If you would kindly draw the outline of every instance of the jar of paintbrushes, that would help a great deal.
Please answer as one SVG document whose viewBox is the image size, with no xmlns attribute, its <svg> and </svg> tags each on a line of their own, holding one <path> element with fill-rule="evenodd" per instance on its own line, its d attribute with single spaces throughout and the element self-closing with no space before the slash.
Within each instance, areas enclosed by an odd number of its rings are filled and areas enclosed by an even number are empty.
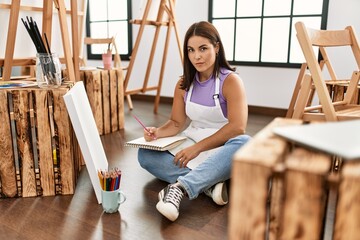
<svg viewBox="0 0 360 240">
<path fill-rule="evenodd" d="M 48 39 L 45 32 L 42 37 L 41 35 L 36 22 L 32 18 L 26 17 L 26 19 L 21 19 L 30 37 L 33 42 L 37 52 L 36 57 L 36 78 L 38 86 L 42 88 L 55 88 L 60 86 L 62 81 L 61 76 L 61 66 L 59 58 L 56 53 L 52 53 Z"/>
<path fill-rule="evenodd" d="M 57 54 L 55 53 L 37 53 L 36 56 L 36 79 L 37 83 L 40 88 L 56 88 L 60 86 L 61 84 L 61 66 L 59 58 Z"/>
</svg>

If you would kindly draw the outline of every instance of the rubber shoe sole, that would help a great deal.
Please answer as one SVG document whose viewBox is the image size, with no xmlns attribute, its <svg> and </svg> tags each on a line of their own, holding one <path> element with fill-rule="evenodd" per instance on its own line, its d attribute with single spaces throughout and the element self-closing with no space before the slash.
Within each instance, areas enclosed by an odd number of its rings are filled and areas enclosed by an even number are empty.
<svg viewBox="0 0 360 240">
<path fill-rule="evenodd" d="M 156 208 L 160 213 L 171 221 L 175 221 L 178 218 L 179 214 L 178 209 L 172 204 L 163 202 L 163 199 L 165 194 L 165 190 L 164 189 L 160 191 L 158 195 L 159 202 L 156 204 Z"/>
<path fill-rule="evenodd" d="M 156 206 L 156 209 L 164 216 L 171 221 L 175 221 L 178 218 L 179 214 L 177 209 L 171 204 L 165 204 L 164 202 L 160 201 L 159 201 Z"/>
<path fill-rule="evenodd" d="M 212 198 L 214 202 L 218 205 L 226 205 L 228 202 L 228 196 L 226 184 L 223 182 L 216 184 L 212 192 Z"/>
</svg>

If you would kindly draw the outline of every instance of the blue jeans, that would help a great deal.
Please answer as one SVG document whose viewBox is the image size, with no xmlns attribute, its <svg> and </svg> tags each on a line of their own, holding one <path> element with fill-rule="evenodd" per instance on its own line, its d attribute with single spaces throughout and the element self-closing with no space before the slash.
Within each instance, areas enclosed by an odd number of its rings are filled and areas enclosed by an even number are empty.
<svg viewBox="0 0 360 240">
<path fill-rule="evenodd" d="M 189 199 L 195 199 L 199 194 L 218 183 L 229 179 L 231 172 L 232 158 L 235 152 L 251 139 L 249 135 L 240 135 L 240 136 L 230 139 L 217 151 L 206 160 L 195 168 L 194 169 L 186 168 L 181 168 L 173 163 L 174 156 L 167 151 L 163 152 L 159 151 L 143 149 L 140 148 L 138 152 L 138 160 L 141 166 L 153 175 L 158 178 L 169 183 L 179 182 L 184 188 L 188 195 Z"/>
</svg>

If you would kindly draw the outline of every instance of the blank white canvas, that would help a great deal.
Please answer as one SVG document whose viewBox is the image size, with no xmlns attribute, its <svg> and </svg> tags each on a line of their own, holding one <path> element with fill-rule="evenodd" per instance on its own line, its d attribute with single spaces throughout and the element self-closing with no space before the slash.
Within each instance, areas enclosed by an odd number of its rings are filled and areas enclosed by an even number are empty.
<svg viewBox="0 0 360 240">
<path fill-rule="evenodd" d="M 108 170 L 108 164 L 107 160 L 96 124 L 93 116 L 88 98 L 82 81 L 78 81 L 64 96 L 64 100 L 78 141 L 81 149 L 92 184 L 99 204 L 101 203 L 101 188 L 98 176 L 98 170 Z"/>
</svg>

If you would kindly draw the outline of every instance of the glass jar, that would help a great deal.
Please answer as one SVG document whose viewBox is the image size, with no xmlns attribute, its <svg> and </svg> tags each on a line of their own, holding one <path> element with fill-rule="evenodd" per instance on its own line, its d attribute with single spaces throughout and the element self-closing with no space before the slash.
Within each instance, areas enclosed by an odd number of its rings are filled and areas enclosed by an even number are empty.
<svg viewBox="0 0 360 240">
<path fill-rule="evenodd" d="M 62 81 L 61 76 L 61 66 L 59 58 L 57 54 L 55 53 L 50 54 L 48 53 L 37 53 L 36 58 L 36 79 L 37 83 L 40 88 L 56 88 L 60 86 Z"/>
</svg>

